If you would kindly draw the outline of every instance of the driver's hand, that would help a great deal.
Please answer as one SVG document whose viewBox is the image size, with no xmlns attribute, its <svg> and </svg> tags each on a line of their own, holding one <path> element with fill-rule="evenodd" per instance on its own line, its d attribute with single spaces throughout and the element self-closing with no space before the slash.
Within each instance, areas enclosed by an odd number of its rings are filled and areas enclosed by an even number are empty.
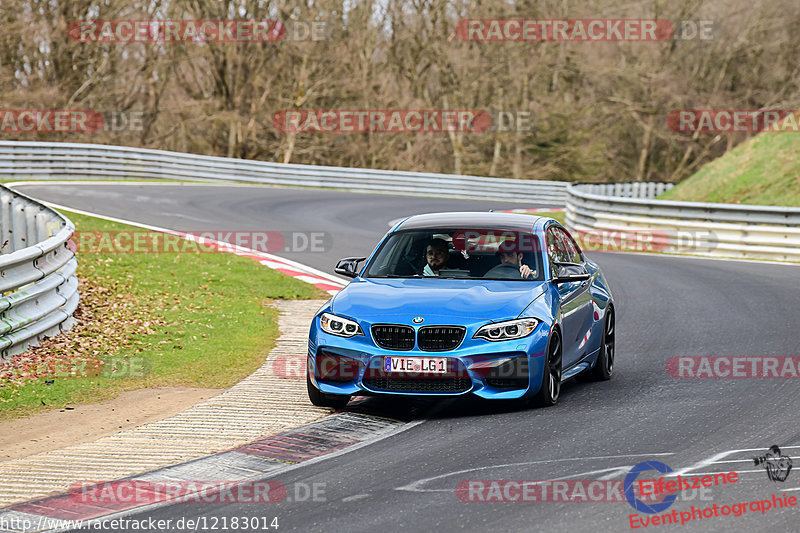
<svg viewBox="0 0 800 533">
<path fill-rule="evenodd" d="M 524 264 L 520 266 L 520 272 L 521 276 L 523 279 L 527 279 L 531 276 L 532 272 L 529 266 Z"/>
</svg>

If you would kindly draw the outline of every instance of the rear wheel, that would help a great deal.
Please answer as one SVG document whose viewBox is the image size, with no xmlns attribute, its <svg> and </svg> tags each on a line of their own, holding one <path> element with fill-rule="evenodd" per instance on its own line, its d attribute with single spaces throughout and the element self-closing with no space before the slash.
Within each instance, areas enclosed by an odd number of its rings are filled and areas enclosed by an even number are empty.
<svg viewBox="0 0 800 533">
<path fill-rule="evenodd" d="M 316 406 L 338 409 L 342 408 L 347 405 L 351 397 L 350 395 L 346 395 L 330 394 L 321 392 L 312 384 L 311 380 L 307 376 L 307 389 L 309 398 L 312 404 Z"/>
<path fill-rule="evenodd" d="M 606 313 L 600 351 L 595 367 L 588 373 L 589 379 L 596 381 L 602 381 L 611 379 L 613 371 L 615 352 L 615 319 L 613 307 L 609 307 Z"/>
<path fill-rule="evenodd" d="M 555 405 L 557 403 L 560 391 L 562 367 L 562 348 L 560 336 L 558 332 L 554 331 L 548 343 L 547 356 L 542 374 L 542 381 L 539 392 L 533 398 L 532 403 L 537 406 L 544 407 Z"/>
</svg>

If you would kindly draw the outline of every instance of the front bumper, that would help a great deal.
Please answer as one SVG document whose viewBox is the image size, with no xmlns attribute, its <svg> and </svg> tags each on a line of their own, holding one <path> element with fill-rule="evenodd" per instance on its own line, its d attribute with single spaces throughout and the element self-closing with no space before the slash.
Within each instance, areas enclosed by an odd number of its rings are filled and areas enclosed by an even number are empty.
<svg viewBox="0 0 800 533">
<path fill-rule="evenodd" d="M 351 338 L 335 337 L 313 326 L 309 338 L 308 375 L 313 384 L 324 393 L 350 395 L 365 394 L 415 396 L 457 396 L 471 393 L 485 399 L 516 399 L 536 394 L 542 382 L 548 330 L 544 324 L 540 324 L 532 334 L 522 339 L 494 342 L 471 338 L 472 333 L 468 333 L 461 345 L 453 350 L 441 352 L 422 351 L 417 349 L 400 351 L 383 349 L 375 345 L 368 336 L 361 335 Z M 385 356 L 402 357 L 447 358 L 447 373 L 438 375 L 421 373 L 405 374 L 383 370 Z"/>
</svg>

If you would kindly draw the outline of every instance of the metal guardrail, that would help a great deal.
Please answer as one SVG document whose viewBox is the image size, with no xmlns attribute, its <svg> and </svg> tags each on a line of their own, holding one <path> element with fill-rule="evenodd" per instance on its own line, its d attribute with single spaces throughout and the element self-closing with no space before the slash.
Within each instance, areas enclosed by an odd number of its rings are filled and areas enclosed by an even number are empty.
<svg viewBox="0 0 800 533">
<path fill-rule="evenodd" d="M 78 280 L 75 274 L 77 262 L 68 243 L 75 230 L 72 222 L 54 210 L 25 195 L 0 185 L 0 239 L 2 246 L 0 253 L 0 349 L 0 360 L 26 350 L 28 346 L 35 345 L 44 337 L 50 337 L 68 329 L 74 324 L 73 313 L 79 302 Z"/>
<path fill-rule="evenodd" d="M 34 179 L 67 177 L 71 179 L 150 178 L 202 181 L 234 181 L 278 185 L 342 189 L 361 192 L 473 199 L 512 200 L 516 202 L 563 205 L 566 199 L 567 182 L 489 178 L 460 175 L 392 171 L 278 163 L 189 154 L 157 150 L 91 144 L 0 141 L 0 178 Z"/>
<path fill-rule="evenodd" d="M 627 234 L 631 249 L 651 247 L 659 251 L 709 256 L 788 261 L 800 261 L 800 208 L 670 201 L 623 197 L 627 188 L 638 185 L 639 191 L 657 191 L 660 184 L 623 184 L 603 185 L 579 184 L 567 188 L 566 225 L 573 231 L 586 234 L 598 233 L 603 236 Z M 595 239 L 599 249 L 603 247 L 602 239 Z M 608 241 L 617 243 L 612 236 Z M 631 187 L 630 196 L 635 195 Z"/>
</svg>

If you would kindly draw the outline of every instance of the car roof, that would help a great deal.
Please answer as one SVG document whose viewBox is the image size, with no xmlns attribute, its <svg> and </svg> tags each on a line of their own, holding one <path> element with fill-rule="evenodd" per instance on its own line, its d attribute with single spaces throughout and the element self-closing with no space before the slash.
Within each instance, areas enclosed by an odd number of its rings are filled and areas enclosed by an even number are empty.
<svg viewBox="0 0 800 533">
<path fill-rule="evenodd" d="M 446 228 L 465 228 L 522 231 L 531 232 L 536 222 L 545 217 L 516 213 L 492 212 L 444 212 L 442 213 L 431 213 L 412 216 L 400 223 L 394 231 Z"/>
</svg>

